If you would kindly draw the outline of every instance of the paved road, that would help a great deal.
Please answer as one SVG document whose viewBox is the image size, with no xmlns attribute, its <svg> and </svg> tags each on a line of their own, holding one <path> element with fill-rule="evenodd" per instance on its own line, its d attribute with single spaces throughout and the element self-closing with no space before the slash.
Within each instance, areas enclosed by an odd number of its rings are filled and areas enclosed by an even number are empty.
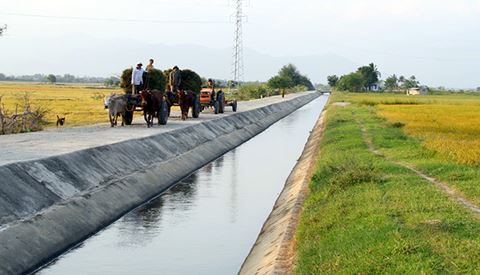
<svg viewBox="0 0 480 275">
<path fill-rule="evenodd" d="M 188 126 L 194 124 L 213 119 L 234 114 L 228 106 L 224 114 L 215 115 L 211 112 L 207 111 L 201 114 L 199 119 L 190 119 L 186 121 L 181 121 L 179 113 L 172 112 L 172 117 L 170 117 L 166 126 L 155 126 L 151 128 L 147 128 L 143 118 L 136 114 L 137 117 L 132 126 L 124 127 L 111 128 L 108 122 L 84 127 L 62 128 L 53 128 L 40 132 L 21 134 L 0 136 L 0 165 L 5 165 L 11 163 L 39 159 L 69 153 L 80 150 L 99 146 L 121 142 L 126 140 L 146 137 Z M 305 93 L 298 94 L 289 94 L 283 99 L 279 96 L 275 96 L 263 99 L 243 102 L 239 102 L 238 108 L 240 112 L 251 110 L 265 106 L 284 100 L 292 99 Z"/>
</svg>

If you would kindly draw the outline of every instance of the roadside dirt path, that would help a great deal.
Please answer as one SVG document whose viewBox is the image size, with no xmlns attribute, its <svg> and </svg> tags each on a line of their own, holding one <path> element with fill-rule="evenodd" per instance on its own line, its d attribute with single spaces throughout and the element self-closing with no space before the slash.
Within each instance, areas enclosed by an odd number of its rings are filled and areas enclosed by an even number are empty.
<svg viewBox="0 0 480 275">
<path fill-rule="evenodd" d="M 436 186 L 451 198 L 459 203 L 475 214 L 480 216 L 480 207 L 476 205 L 463 196 L 460 192 L 454 189 L 447 184 L 433 177 L 429 176 L 415 167 L 415 166 L 409 163 L 398 161 L 383 154 L 375 147 L 365 126 L 359 119 L 355 118 L 357 122 L 360 126 L 364 143 L 366 144 L 370 152 L 391 162 L 397 165 L 409 170 L 413 172 L 425 180 Z M 353 113 L 354 117 L 356 115 Z"/>
</svg>

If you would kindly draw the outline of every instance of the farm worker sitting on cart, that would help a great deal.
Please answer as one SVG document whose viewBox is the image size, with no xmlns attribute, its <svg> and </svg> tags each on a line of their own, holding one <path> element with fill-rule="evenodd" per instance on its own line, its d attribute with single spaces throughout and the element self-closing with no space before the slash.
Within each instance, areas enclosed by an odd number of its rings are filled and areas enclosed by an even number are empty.
<svg viewBox="0 0 480 275">
<path fill-rule="evenodd" d="M 151 59 L 150 58 L 149 63 L 146 67 L 145 87 L 148 91 L 150 89 L 150 85 L 151 75 L 153 71 L 154 67 L 153 65 L 154 61 L 155 60 Z"/>
<path fill-rule="evenodd" d="M 132 72 L 132 79 L 131 83 L 133 88 L 133 93 L 135 94 L 139 94 L 139 93 L 143 88 L 143 77 L 144 71 L 142 67 L 142 63 L 138 63 L 136 67 Z"/>
<path fill-rule="evenodd" d="M 182 81 L 181 72 L 180 70 L 176 65 L 170 73 L 168 80 L 169 87 L 169 91 L 167 92 L 167 96 L 170 102 L 173 102 L 175 98 L 176 94 L 179 90 Z"/>
<path fill-rule="evenodd" d="M 208 87 L 212 89 L 211 96 L 211 106 L 214 106 L 215 98 L 215 84 L 213 80 L 212 79 L 208 79 L 207 83 Z"/>
</svg>

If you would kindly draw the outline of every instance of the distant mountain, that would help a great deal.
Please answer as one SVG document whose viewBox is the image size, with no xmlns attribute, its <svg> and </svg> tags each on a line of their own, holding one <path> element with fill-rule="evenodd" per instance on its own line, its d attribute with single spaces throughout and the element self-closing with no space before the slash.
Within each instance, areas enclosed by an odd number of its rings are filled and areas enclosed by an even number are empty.
<svg viewBox="0 0 480 275">
<path fill-rule="evenodd" d="M 177 45 L 149 44 L 143 41 L 123 40 L 101 40 L 84 37 L 73 36 L 69 38 L 34 44 L 13 38 L 2 40 L 0 51 L 0 73 L 20 75 L 26 74 L 45 73 L 63 74 L 68 73 L 79 76 L 107 76 L 120 74 L 123 69 L 133 65 L 140 61 L 145 64 L 149 58 L 155 58 L 156 66 L 163 69 L 177 65 L 181 68 L 191 68 L 203 76 L 221 79 L 231 79 L 231 49 L 216 49 L 195 45 Z M 343 74 L 353 70 L 358 66 L 353 62 L 340 56 L 332 54 L 320 56 L 293 56 L 275 57 L 249 49 L 245 49 L 244 57 L 245 69 L 245 80 L 252 81 L 258 80 L 264 81 L 278 72 L 281 67 L 289 63 L 295 64 L 301 72 L 308 75 L 314 83 L 326 83 L 326 76 L 332 74 Z"/>
</svg>

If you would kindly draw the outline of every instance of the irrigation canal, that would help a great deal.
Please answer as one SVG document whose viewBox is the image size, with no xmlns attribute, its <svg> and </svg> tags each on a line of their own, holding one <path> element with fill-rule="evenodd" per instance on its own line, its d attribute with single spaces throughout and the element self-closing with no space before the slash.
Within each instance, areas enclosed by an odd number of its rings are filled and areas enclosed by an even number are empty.
<svg viewBox="0 0 480 275">
<path fill-rule="evenodd" d="M 310 132 L 326 104 L 328 96 L 322 96 L 273 125 L 264 132 L 212 162 L 178 183 L 155 199 L 132 211 L 117 221 L 61 256 L 37 272 L 42 274 L 236 274 L 255 241 L 264 222 L 268 216 L 286 180 L 302 151 Z"/>
</svg>

